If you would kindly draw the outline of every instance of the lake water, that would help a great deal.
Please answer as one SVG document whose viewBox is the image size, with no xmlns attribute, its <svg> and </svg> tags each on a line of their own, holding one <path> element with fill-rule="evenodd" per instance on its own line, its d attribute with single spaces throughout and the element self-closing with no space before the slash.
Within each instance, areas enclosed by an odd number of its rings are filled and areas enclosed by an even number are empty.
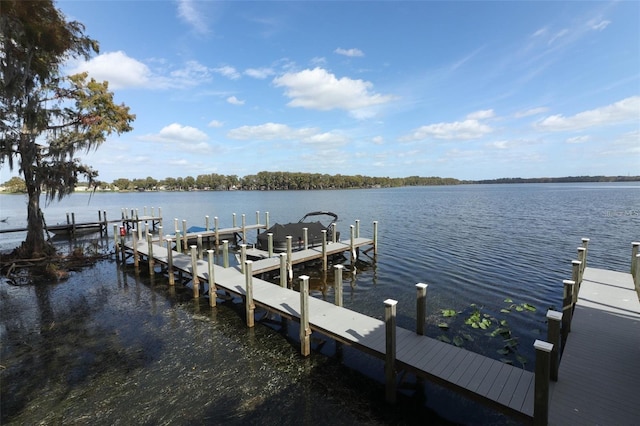
<svg viewBox="0 0 640 426">
<path fill-rule="evenodd" d="M 169 289 L 164 278 L 139 277 L 107 260 L 86 271 L 73 273 L 69 280 L 46 290 L 0 284 L 3 313 L 13 305 L 28 306 L 15 318 L 3 318 L 3 354 L 3 420 L 31 423 L 40 416 L 51 421 L 106 423 L 188 424 L 243 423 L 314 424 L 317 412 L 334 424 L 412 423 L 406 412 L 427 417 L 438 423 L 500 423 L 509 421 L 468 401 L 426 384 L 426 402 L 407 389 L 403 410 L 382 409 L 382 363 L 346 348 L 341 362 L 333 363 L 332 345 L 318 346 L 309 361 L 299 359 L 296 344 L 263 324 L 250 331 L 245 328 L 235 303 L 228 302 L 211 313 L 204 299 L 195 304 L 184 289 Z M 571 278 L 571 265 L 582 237 L 590 238 L 588 265 L 624 271 L 629 270 L 631 242 L 640 239 L 640 184 L 574 184 L 476 185 L 333 191 L 195 192 L 172 193 L 78 194 L 44 208 L 48 225 L 65 221 L 66 212 L 74 212 L 77 222 L 97 220 L 97 210 L 106 211 L 109 219 L 118 219 L 122 208 L 162 208 L 165 231 L 173 228 L 173 219 L 187 220 L 188 225 L 204 225 L 206 215 L 219 217 L 221 227 L 231 226 L 232 213 L 245 214 L 248 225 L 255 223 L 256 211 L 269 212 L 271 223 L 296 221 L 309 211 L 328 210 L 339 214 L 338 229 L 345 238 L 355 220 L 360 219 L 360 235 L 371 238 L 373 220 L 379 223 L 379 249 L 376 261 L 361 255 L 354 275 L 348 258 L 344 294 L 345 307 L 382 319 L 385 299 L 398 299 L 398 326 L 415 328 L 415 283 L 429 283 L 427 335 L 460 344 L 474 351 L 533 370 L 533 341 L 546 335 L 545 315 L 548 307 L 561 308 L 562 280 Z M 0 229 L 25 226 L 26 200 L 23 196 L 0 195 L 0 218 L 9 218 Z M 332 278 L 308 269 L 295 272 L 312 275 L 313 296 L 332 300 Z M 477 310 L 492 322 L 488 330 L 475 329 L 464 322 Z M 0 233 L 0 251 L 16 246 L 25 235 Z M 502 338 L 488 335 L 502 322 L 516 342 L 506 347 Z M 27 371 L 34 376 L 19 388 L 7 389 L 7 378 L 14 379 Z M 45 398 L 34 404 L 40 385 L 45 385 Z M 443 309 L 457 312 L 453 317 L 443 315 Z M 55 373 L 41 374 L 42 369 L 60 369 Z M 9 391 L 17 392 L 8 403 L 6 398 Z M 70 323 L 64 315 L 81 319 Z M 16 336 L 27 333 L 22 344 Z M 105 387 L 102 395 L 95 386 Z M 12 418 L 4 418 L 9 408 Z"/>
</svg>

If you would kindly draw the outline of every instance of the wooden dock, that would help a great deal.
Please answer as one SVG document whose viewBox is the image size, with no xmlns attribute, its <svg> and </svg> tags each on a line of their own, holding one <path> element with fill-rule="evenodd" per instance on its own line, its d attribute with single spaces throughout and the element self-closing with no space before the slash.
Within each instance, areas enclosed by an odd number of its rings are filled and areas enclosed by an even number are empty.
<svg viewBox="0 0 640 426">
<path fill-rule="evenodd" d="M 549 423 L 555 425 L 640 425 L 640 311 L 640 305 L 632 274 L 586 267 L 573 314 L 571 330 L 563 351 L 558 374 L 558 381 L 551 384 L 550 397 Z"/>
<path fill-rule="evenodd" d="M 633 243 L 632 274 L 585 268 L 588 239 L 583 239 L 583 246 L 578 249 L 579 261 L 573 261 L 573 280 L 566 280 L 563 312 L 548 311 L 548 342 L 535 340 L 536 358 L 534 373 L 423 335 L 426 307 L 426 284 L 417 284 L 417 315 L 416 332 L 395 326 L 396 300 L 386 300 L 384 321 L 344 308 L 338 299 L 342 284 L 342 265 L 336 265 L 336 304 L 308 296 L 308 276 L 300 276 L 300 292 L 288 289 L 281 277 L 281 286 L 252 277 L 265 270 L 259 263 L 275 259 L 248 260 L 238 267 L 222 267 L 213 263 L 213 250 L 209 251 L 207 261 L 198 259 L 195 245 L 187 255 L 154 244 L 150 238 L 145 241 L 124 243 L 122 254 L 133 252 L 134 258 L 146 258 L 152 275 L 157 264 L 168 267 L 169 283 L 173 285 L 175 272 L 190 275 L 195 298 L 209 290 L 209 282 L 215 282 L 214 291 L 235 294 L 244 300 L 248 327 L 255 325 L 254 309 L 258 307 L 300 324 L 300 342 L 302 355 L 310 354 L 310 334 L 317 332 L 384 361 L 387 401 L 394 402 L 398 382 L 397 373 L 403 371 L 439 384 L 505 413 L 524 423 L 538 425 L 582 425 L 587 424 L 636 425 L 640 416 L 640 406 L 637 402 L 640 380 L 638 357 L 640 353 L 640 266 L 639 243 Z M 344 250 L 353 250 L 354 240 L 350 242 L 334 242 Z M 317 249 L 310 249 L 314 254 L 300 252 L 299 262 L 317 255 Z M 216 297 L 209 297 L 210 306 L 216 306 Z M 561 341 L 563 346 L 560 367 L 558 362 Z M 264 253 L 252 252 L 260 257 Z"/>
<path fill-rule="evenodd" d="M 396 371 L 405 371 L 438 383 L 526 422 L 530 422 L 534 414 L 535 379 L 533 373 L 411 331 L 393 326 L 395 345 L 392 389 L 396 386 Z M 308 303 L 309 334 L 314 331 L 384 360 L 388 359 L 388 325 L 386 321 L 379 320 L 316 298 L 308 298 L 307 302 L 301 301 L 301 293 L 255 278 L 251 277 L 251 299 L 247 302 L 248 278 L 239 268 L 210 265 L 207 261 L 197 259 L 194 248 L 192 255 L 171 251 L 171 262 L 167 247 L 152 244 L 153 262 L 167 266 L 170 262 L 175 271 L 198 277 L 199 282 L 208 282 L 211 270 L 214 276 L 216 290 L 231 293 L 241 297 L 248 303 L 297 322 L 303 322 L 303 303 Z M 138 241 L 135 250 L 137 255 L 149 260 L 149 241 Z M 259 262 L 271 261 L 275 258 L 267 258 L 256 262 L 248 261 L 246 266 L 257 265 L 256 269 L 251 268 L 251 275 L 264 271 Z M 300 253 L 299 261 L 308 258 L 318 258 L 317 249 L 309 249 Z M 351 250 L 351 242 L 330 243 L 334 250 Z M 130 253 L 134 251 L 133 242 L 124 245 Z M 254 322 L 252 313 L 247 319 L 248 324 Z M 201 293 L 199 287 L 194 293 L 195 298 Z M 363 243 L 370 240 L 363 239 L 358 244 Z M 215 301 L 210 299 L 210 304 L 215 305 Z M 208 285 L 203 289 L 208 292 Z"/>
</svg>

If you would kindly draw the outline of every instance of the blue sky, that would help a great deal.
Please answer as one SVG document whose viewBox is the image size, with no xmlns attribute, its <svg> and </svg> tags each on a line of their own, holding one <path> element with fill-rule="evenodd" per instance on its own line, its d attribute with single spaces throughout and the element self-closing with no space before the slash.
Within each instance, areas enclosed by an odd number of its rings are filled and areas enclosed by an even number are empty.
<svg viewBox="0 0 640 426">
<path fill-rule="evenodd" d="M 108 80 L 118 102 L 125 102 L 137 116 L 131 133 L 110 138 L 94 153 L 83 157 L 109 182 L 117 178 L 173 177 L 214 173 L 243 176 L 264 170 L 397 177 L 415 175 L 478 179 L 583 175 L 640 175 L 640 3 L 636 1 L 603 2 L 589 1 L 486 1 L 460 2 L 324 1 L 320 2 L 286 1 L 61 1 L 56 4 L 69 18 L 86 24 L 86 34 L 100 42 L 100 54 L 87 62 L 69 62 L 67 72 L 87 71 L 98 80 Z"/>
</svg>

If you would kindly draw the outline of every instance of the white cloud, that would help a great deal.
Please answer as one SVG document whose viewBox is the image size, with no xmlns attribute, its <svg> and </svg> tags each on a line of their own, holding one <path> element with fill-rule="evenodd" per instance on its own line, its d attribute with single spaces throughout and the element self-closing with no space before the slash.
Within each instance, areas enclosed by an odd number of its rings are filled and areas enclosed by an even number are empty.
<svg viewBox="0 0 640 426">
<path fill-rule="evenodd" d="M 69 73 L 88 72 L 91 77 L 99 81 L 108 81 L 110 89 L 114 90 L 118 89 L 133 88 L 165 89 L 191 87 L 210 81 L 210 73 L 207 67 L 195 61 L 187 61 L 183 67 L 164 74 L 158 73 L 165 71 L 161 69 L 153 71 L 145 64 L 129 56 L 122 51 L 104 53 L 93 58 L 88 61 L 77 62 L 69 69 Z M 163 61 L 154 58 L 153 62 L 164 65 Z"/>
<path fill-rule="evenodd" d="M 99 81 L 108 81 L 110 89 L 118 89 L 132 87 L 147 87 L 151 85 L 154 78 L 150 69 L 145 64 L 127 56 L 123 51 L 118 51 L 101 54 L 93 58 L 88 61 L 76 64 L 69 72 L 71 74 L 82 72 L 88 72 L 90 77 L 94 78 Z"/>
<path fill-rule="evenodd" d="M 540 114 L 548 111 L 548 107 L 538 107 L 520 111 L 519 111 L 514 114 L 515 118 L 521 118 Z"/>
<path fill-rule="evenodd" d="M 555 41 L 560 39 L 566 36 L 569 32 L 569 30 L 567 29 L 563 29 L 554 34 L 548 42 L 549 45 L 554 43 Z"/>
<path fill-rule="evenodd" d="M 611 22 L 612 21 L 606 20 L 594 20 L 596 19 L 589 21 L 587 24 L 589 28 L 593 30 L 600 31 L 604 30 Z"/>
<path fill-rule="evenodd" d="M 567 143 L 571 144 L 575 144 L 582 143 L 586 142 L 590 140 L 590 136 L 586 135 L 581 135 L 579 136 L 571 137 L 566 140 Z"/>
<path fill-rule="evenodd" d="M 382 145 L 384 142 L 384 138 L 381 136 L 377 136 L 373 138 L 372 137 L 372 142 L 377 145 Z"/>
<path fill-rule="evenodd" d="M 610 125 L 631 121 L 637 121 L 640 116 L 640 96 L 633 96 L 603 107 L 581 112 L 572 116 L 566 117 L 561 114 L 549 116 L 538 122 L 536 125 L 539 129 L 551 131 L 572 131 L 595 127 Z"/>
<path fill-rule="evenodd" d="M 357 110 L 387 103 L 394 98 L 389 95 L 383 95 L 371 92 L 372 83 L 361 80 L 355 80 L 345 77 L 339 79 L 334 75 L 321 68 L 315 68 L 293 73 L 287 73 L 272 80 L 276 87 L 284 87 L 286 96 L 292 99 L 287 106 L 319 110 L 343 109 L 352 112 Z"/>
<path fill-rule="evenodd" d="M 244 105 L 245 101 L 243 100 L 238 99 L 236 96 L 231 96 L 226 99 L 226 101 L 229 103 L 233 105 Z"/>
<path fill-rule="evenodd" d="M 409 134 L 400 138 L 401 141 L 417 141 L 431 138 L 447 140 L 465 140 L 478 139 L 494 131 L 491 127 L 474 119 L 465 119 L 467 120 L 447 123 L 439 123 L 423 126 L 418 128 Z"/>
<path fill-rule="evenodd" d="M 199 143 L 208 140 L 208 136 L 203 132 L 193 127 L 181 125 L 177 123 L 173 123 L 161 129 L 159 133 L 145 135 L 140 137 L 141 140 L 163 142 Z"/>
<path fill-rule="evenodd" d="M 224 123 L 220 121 L 214 119 L 208 123 L 208 127 L 218 128 L 224 126 Z"/>
<path fill-rule="evenodd" d="M 209 29 L 203 17 L 204 17 L 203 12 L 196 7 L 198 2 L 191 0 L 177 0 L 178 16 L 194 29 L 197 33 L 204 34 L 208 33 Z"/>
<path fill-rule="evenodd" d="M 214 68 L 213 71 L 233 80 L 239 79 L 241 76 L 239 72 L 233 67 L 229 66 L 221 66 L 223 67 Z"/>
<path fill-rule="evenodd" d="M 258 79 L 264 79 L 271 76 L 275 74 L 274 70 L 270 68 L 249 68 L 244 71 L 244 74 L 250 77 Z"/>
<path fill-rule="evenodd" d="M 297 141 L 323 148 L 333 147 L 346 144 L 349 140 L 348 136 L 336 131 L 322 132 L 317 128 L 293 128 L 285 124 L 269 122 L 261 125 L 251 126 L 243 126 L 229 131 L 227 135 L 230 139 L 243 140 L 266 141 L 264 140 Z"/>
<path fill-rule="evenodd" d="M 490 110 L 482 110 L 478 111 L 468 114 L 466 118 L 470 120 L 479 120 L 491 118 L 495 116 L 493 109 L 488 109 Z"/>
<path fill-rule="evenodd" d="M 261 125 L 253 126 L 244 126 L 230 130 L 227 134 L 228 138 L 239 140 L 298 140 L 318 133 L 318 129 L 312 128 L 306 128 L 294 129 L 284 124 L 270 122 Z"/>
<path fill-rule="evenodd" d="M 364 57 L 364 53 L 359 49 L 355 48 L 348 49 L 338 48 L 333 51 L 337 54 L 350 57 Z"/>
</svg>

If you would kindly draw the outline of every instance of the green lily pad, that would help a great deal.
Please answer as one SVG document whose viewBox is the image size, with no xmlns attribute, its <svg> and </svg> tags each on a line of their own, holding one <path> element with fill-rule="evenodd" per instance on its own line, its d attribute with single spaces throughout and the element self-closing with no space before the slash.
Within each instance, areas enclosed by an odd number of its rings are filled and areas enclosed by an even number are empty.
<svg viewBox="0 0 640 426">
<path fill-rule="evenodd" d="M 456 315 L 457 313 L 455 310 L 451 309 L 443 309 L 442 311 L 442 315 L 445 317 L 452 317 Z"/>
<path fill-rule="evenodd" d="M 458 346 L 459 347 L 463 345 L 464 341 L 465 340 L 461 337 L 457 335 L 456 335 L 453 340 L 454 345 Z"/>
<path fill-rule="evenodd" d="M 448 329 L 449 327 L 449 325 L 447 323 L 443 322 L 439 323 L 438 322 L 438 327 L 442 329 Z"/>
<path fill-rule="evenodd" d="M 451 341 L 448 337 L 444 335 L 441 335 L 437 337 L 437 340 L 439 340 L 445 343 L 451 343 Z"/>
</svg>

